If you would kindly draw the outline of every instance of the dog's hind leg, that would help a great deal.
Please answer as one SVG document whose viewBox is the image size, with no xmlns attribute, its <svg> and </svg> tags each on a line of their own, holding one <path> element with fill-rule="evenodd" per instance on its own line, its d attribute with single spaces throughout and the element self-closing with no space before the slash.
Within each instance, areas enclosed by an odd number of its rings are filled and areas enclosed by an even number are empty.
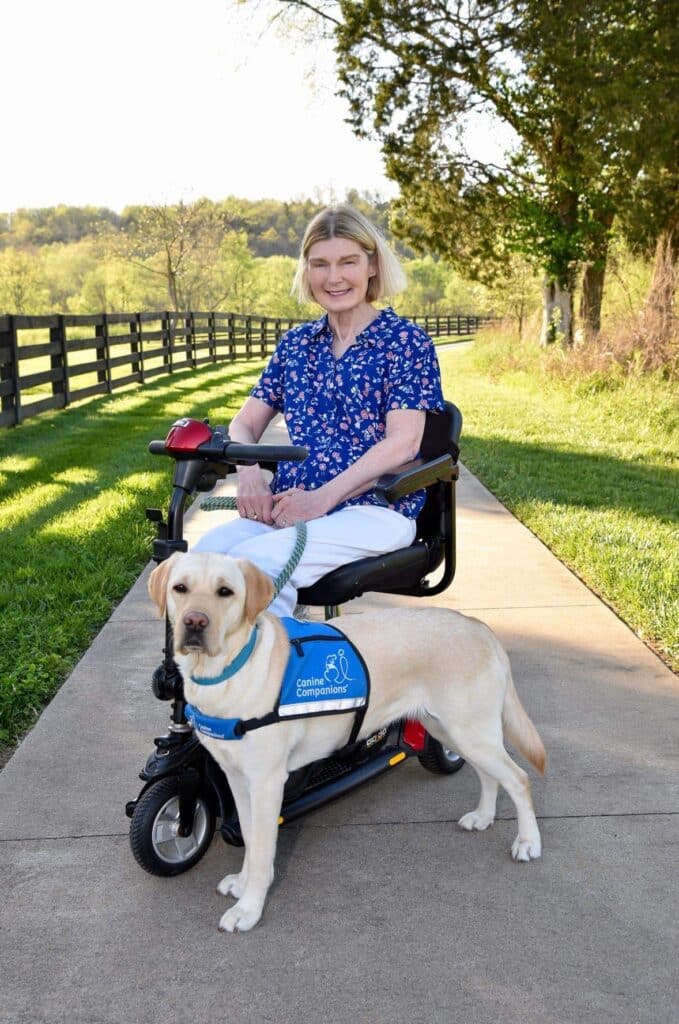
<svg viewBox="0 0 679 1024">
<path fill-rule="evenodd" d="M 273 880 L 274 862 L 278 831 L 278 822 L 287 772 L 284 771 L 249 779 L 251 819 L 246 842 L 246 854 L 247 874 L 244 890 L 238 902 L 222 916 L 219 927 L 221 931 L 236 932 L 250 930 L 260 920 L 268 890 Z"/>
<path fill-rule="evenodd" d="M 481 786 L 481 793 L 479 803 L 475 810 L 468 812 L 459 819 L 458 824 L 466 830 L 485 830 L 493 824 L 495 817 L 496 804 L 499 782 L 476 765 L 472 765 L 477 773 Z"/>
<path fill-rule="evenodd" d="M 234 897 L 239 900 L 246 888 L 248 869 L 248 854 L 250 843 L 249 837 L 251 822 L 250 796 L 245 779 L 240 773 L 229 772 L 229 783 L 235 803 L 244 844 L 244 856 L 240 873 L 226 875 L 217 885 L 217 890 L 221 895 Z"/>
<path fill-rule="evenodd" d="M 473 744 L 468 747 L 465 742 L 464 746 L 457 745 L 460 754 L 476 768 L 482 781 L 482 794 L 480 807 L 484 800 L 483 781 L 483 772 L 504 787 L 515 805 L 518 819 L 518 833 L 511 850 L 513 859 L 519 861 L 527 861 L 541 857 L 541 839 L 532 801 L 530 783 L 527 775 L 511 758 L 502 745 L 497 746 L 486 743 Z M 488 797 L 491 791 L 488 786 L 484 794 Z M 462 824 L 467 816 L 460 820 Z M 473 815 L 478 812 L 469 812 Z"/>
</svg>

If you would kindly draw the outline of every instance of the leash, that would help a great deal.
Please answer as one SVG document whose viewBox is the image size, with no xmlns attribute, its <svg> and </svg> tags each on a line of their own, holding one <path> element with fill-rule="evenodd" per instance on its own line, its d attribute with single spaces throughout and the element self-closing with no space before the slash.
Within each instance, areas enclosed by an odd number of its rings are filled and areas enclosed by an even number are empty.
<svg viewBox="0 0 679 1024">
<path fill-rule="evenodd" d="M 305 521 L 295 523 L 296 538 L 292 553 L 289 559 L 274 582 L 274 591 L 272 600 L 278 596 L 291 577 L 300 561 L 306 545 L 307 535 L 307 526 Z M 236 498 L 227 496 L 207 498 L 201 502 L 200 508 L 205 511 L 228 510 L 237 510 Z"/>
</svg>

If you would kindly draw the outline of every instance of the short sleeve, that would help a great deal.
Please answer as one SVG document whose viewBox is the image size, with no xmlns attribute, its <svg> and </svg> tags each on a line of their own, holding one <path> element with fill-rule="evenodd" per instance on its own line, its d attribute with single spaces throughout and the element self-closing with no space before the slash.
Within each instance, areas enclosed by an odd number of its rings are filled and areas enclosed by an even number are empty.
<svg viewBox="0 0 679 1024">
<path fill-rule="evenodd" d="M 407 321 L 402 321 L 396 333 L 398 341 L 391 348 L 386 408 L 387 412 L 397 409 L 414 409 L 440 411 L 444 406 L 439 365 L 434 344 L 431 339 L 422 329 Z"/>
<path fill-rule="evenodd" d="M 279 412 L 283 412 L 284 406 L 285 382 L 285 370 L 288 342 L 288 335 L 284 335 L 270 359 L 268 364 L 251 392 L 251 396 L 259 399 Z"/>
</svg>

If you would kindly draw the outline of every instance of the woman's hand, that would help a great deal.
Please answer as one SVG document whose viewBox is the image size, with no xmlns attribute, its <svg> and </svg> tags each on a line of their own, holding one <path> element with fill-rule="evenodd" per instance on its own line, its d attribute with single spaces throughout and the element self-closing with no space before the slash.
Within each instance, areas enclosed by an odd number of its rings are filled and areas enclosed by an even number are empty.
<svg viewBox="0 0 679 1024">
<path fill-rule="evenodd" d="M 298 522 L 311 520 L 322 517 L 334 507 L 330 502 L 324 487 L 314 489 L 291 488 L 273 495 L 273 505 L 272 520 L 275 527 L 284 528 L 293 525 Z"/>
<path fill-rule="evenodd" d="M 257 465 L 248 467 L 239 467 L 237 477 L 237 508 L 241 517 L 259 521 L 269 525 L 273 524 L 272 516 L 273 498 L 270 488 L 261 470 Z"/>
</svg>

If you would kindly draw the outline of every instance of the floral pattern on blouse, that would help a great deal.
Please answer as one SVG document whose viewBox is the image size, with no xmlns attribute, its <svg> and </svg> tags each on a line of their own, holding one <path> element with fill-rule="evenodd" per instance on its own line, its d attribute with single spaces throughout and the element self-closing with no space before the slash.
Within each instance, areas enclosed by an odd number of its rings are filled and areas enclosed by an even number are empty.
<svg viewBox="0 0 679 1024">
<path fill-rule="evenodd" d="M 386 307 L 376 317 L 337 361 L 332 352 L 332 333 L 327 316 L 294 328 L 284 335 L 251 394 L 284 415 L 292 444 L 306 446 L 310 452 L 302 463 L 280 462 L 271 485 L 274 493 L 293 487 L 315 489 L 345 470 L 385 436 L 387 412 L 398 409 L 441 410 L 443 406 L 439 366 L 433 342 L 423 330 Z M 414 519 L 424 505 L 425 491 L 419 491 L 400 500 L 390 507 Z M 351 505 L 382 505 L 373 489 L 347 500 L 332 511 Z"/>
</svg>

